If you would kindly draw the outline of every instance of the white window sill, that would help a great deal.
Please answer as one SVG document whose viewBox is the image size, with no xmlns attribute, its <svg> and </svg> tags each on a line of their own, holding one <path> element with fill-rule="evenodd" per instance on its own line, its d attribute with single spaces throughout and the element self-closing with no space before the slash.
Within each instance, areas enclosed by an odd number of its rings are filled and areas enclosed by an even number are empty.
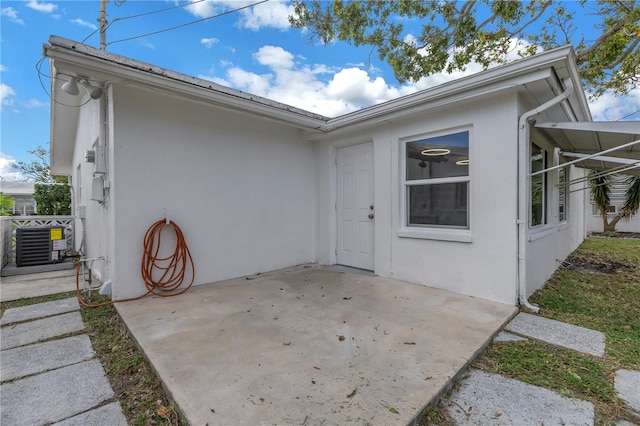
<svg viewBox="0 0 640 426">
<path fill-rule="evenodd" d="M 543 225 L 529 230 L 528 241 L 532 242 L 550 235 L 554 232 L 555 228 L 551 225 Z"/>
<path fill-rule="evenodd" d="M 399 229 L 398 236 L 402 238 L 409 238 L 424 239 L 459 242 L 470 243 L 472 242 L 472 235 L 470 230 L 449 229 L 427 228 L 410 228 L 407 227 Z"/>
<path fill-rule="evenodd" d="M 563 230 L 569 227 L 569 222 L 567 221 L 562 221 L 564 222 L 560 222 L 558 226 L 558 231 L 559 231 Z"/>
</svg>

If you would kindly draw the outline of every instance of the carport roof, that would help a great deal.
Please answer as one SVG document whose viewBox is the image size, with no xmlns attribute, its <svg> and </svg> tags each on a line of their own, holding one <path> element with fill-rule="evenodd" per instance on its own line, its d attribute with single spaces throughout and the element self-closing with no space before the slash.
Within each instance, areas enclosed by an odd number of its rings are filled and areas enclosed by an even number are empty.
<svg viewBox="0 0 640 426">
<path fill-rule="evenodd" d="M 561 150 L 561 154 L 567 159 L 575 162 L 577 166 L 595 170 L 610 170 L 616 168 L 621 169 L 620 173 L 636 175 L 640 176 L 640 121 L 624 121 L 620 122 L 544 122 L 536 123 L 535 126 L 548 136 Z"/>
</svg>

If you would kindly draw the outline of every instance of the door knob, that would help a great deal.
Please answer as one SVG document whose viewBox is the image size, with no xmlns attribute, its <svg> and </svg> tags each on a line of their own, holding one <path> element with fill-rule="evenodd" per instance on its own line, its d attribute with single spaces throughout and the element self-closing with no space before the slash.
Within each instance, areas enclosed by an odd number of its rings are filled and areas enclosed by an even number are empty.
<svg viewBox="0 0 640 426">
<path fill-rule="evenodd" d="M 368 216 L 369 219 L 373 219 L 374 218 L 374 214 L 372 213 L 371 212 Z"/>
</svg>

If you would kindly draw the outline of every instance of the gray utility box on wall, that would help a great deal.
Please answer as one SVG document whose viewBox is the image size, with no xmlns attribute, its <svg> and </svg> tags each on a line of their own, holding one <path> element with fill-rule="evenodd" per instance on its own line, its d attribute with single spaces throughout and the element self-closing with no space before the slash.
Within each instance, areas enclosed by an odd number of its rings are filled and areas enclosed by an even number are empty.
<svg viewBox="0 0 640 426">
<path fill-rule="evenodd" d="M 18 227 L 16 230 L 16 267 L 41 265 L 59 262 L 65 259 L 66 247 L 66 241 L 63 226 L 45 226 L 43 227 Z"/>
</svg>

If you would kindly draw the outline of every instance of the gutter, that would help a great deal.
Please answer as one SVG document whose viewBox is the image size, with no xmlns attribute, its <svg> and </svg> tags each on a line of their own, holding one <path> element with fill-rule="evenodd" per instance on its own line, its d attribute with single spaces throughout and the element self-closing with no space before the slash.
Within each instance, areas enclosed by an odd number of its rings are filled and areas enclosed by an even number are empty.
<svg viewBox="0 0 640 426">
<path fill-rule="evenodd" d="M 522 114 L 519 119 L 518 126 L 518 217 L 517 221 L 518 231 L 518 258 L 517 295 L 520 306 L 528 309 L 536 313 L 540 311 L 539 307 L 531 304 L 527 299 L 526 286 L 526 260 L 528 212 L 528 189 L 531 177 L 528 170 L 528 148 L 530 136 L 529 120 L 533 117 L 562 102 L 571 96 L 575 90 L 571 78 L 564 81 L 566 88 L 564 92 L 539 106 Z"/>
</svg>

